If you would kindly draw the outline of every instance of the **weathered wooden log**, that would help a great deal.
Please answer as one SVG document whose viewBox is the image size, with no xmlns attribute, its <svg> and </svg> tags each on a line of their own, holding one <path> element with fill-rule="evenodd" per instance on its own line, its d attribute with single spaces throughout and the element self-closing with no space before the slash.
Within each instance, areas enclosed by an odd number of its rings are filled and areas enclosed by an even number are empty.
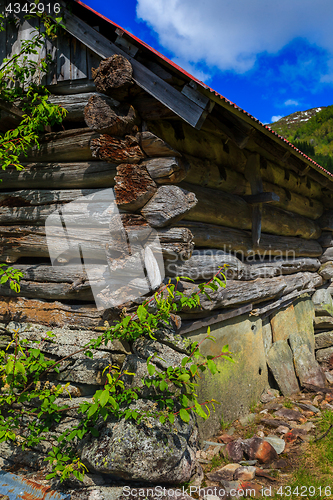
<svg viewBox="0 0 333 500">
<path fill-rule="evenodd" d="M 139 121 L 133 106 L 126 104 L 116 106 L 114 100 L 102 94 L 97 94 L 90 97 L 84 111 L 84 119 L 87 126 L 91 129 L 106 134 L 118 136 L 135 133 L 138 131 L 137 125 Z"/>
<path fill-rule="evenodd" d="M 80 304 L 69 305 L 55 301 L 49 302 L 38 300 L 31 300 L 20 297 L 0 297 L 0 321 L 7 323 L 11 321 L 34 323 L 45 325 L 49 327 L 62 327 L 69 326 L 76 329 L 84 328 L 91 329 L 105 329 L 105 322 L 108 318 L 106 314 L 97 310 L 95 304 L 88 304 L 84 305 Z"/>
<path fill-rule="evenodd" d="M 160 228 L 174 223 L 179 220 L 194 207 L 197 202 L 195 195 L 191 192 L 180 188 L 181 187 L 170 185 L 172 186 L 161 186 L 157 192 L 143 208 L 141 212 L 144 217 L 152 227 Z"/>
<path fill-rule="evenodd" d="M 243 170 L 246 162 L 246 156 L 237 146 L 230 142 L 223 141 L 220 136 L 215 136 L 210 133 L 203 130 L 198 131 L 182 121 L 174 120 L 159 120 L 147 122 L 148 130 L 164 140 L 173 148 L 183 154 L 187 154 L 193 157 L 211 161 L 217 164 L 239 171 Z M 137 101 L 134 106 L 139 110 Z"/>
<path fill-rule="evenodd" d="M 194 192 L 198 202 L 184 217 L 185 220 L 215 224 L 242 229 L 251 229 L 252 225 L 251 209 L 247 203 L 241 198 L 235 195 L 197 186 L 183 182 L 179 185 L 189 191 Z M 300 236 L 306 239 L 315 239 L 319 237 L 321 232 L 320 228 L 311 220 L 301 216 L 270 206 L 263 206 L 262 211 L 262 231 L 267 233 L 286 236 Z"/>
<path fill-rule="evenodd" d="M 141 208 L 150 200 L 157 190 L 157 186 L 144 165 L 132 164 L 126 164 L 122 164 L 117 167 L 117 174 L 115 178 L 115 188 L 116 202 L 119 208 L 131 211 L 135 211 Z"/>
<path fill-rule="evenodd" d="M 322 253 L 322 248 L 316 240 L 307 240 L 297 237 L 286 237 L 267 234 L 262 234 L 260 244 L 258 248 L 253 251 L 251 236 L 249 232 L 216 225 L 186 221 L 182 220 L 178 225 L 190 229 L 193 235 L 195 246 L 199 247 L 221 249 L 227 252 L 239 253 L 245 257 L 257 255 L 262 255 L 268 257 L 273 256 L 296 257 L 320 257 Z"/>
<path fill-rule="evenodd" d="M 0 261 L 10 263 L 14 263 L 20 258 L 49 258 L 49 253 L 44 226 L 2 226 L 0 230 Z M 117 248 L 118 243 L 113 234 L 112 241 L 109 230 L 94 228 L 92 236 L 90 232 L 85 228 L 76 228 L 71 227 L 71 236 L 73 247 L 79 242 L 84 247 L 86 256 L 96 260 L 105 260 L 105 246 L 111 243 L 113 250 L 123 251 L 122 240 Z M 191 231 L 186 228 L 169 228 L 159 230 L 157 234 L 160 240 L 164 258 L 174 258 L 178 256 L 183 259 L 189 258 L 192 253 L 194 245 Z M 145 223 L 140 216 L 130 215 L 132 220 L 126 223 L 124 216 L 121 217 L 126 231 L 139 241 L 143 231 L 143 238 L 146 238 Z M 68 245 L 64 238 L 63 232 L 59 230 L 59 236 L 55 231 L 51 242 L 53 251 L 66 260 L 66 252 L 68 252 Z M 140 230 L 143 224 L 144 230 Z"/>
<path fill-rule="evenodd" d="M 264 191 L 270 191 L 276 193 L 279 197 L 279 201 L 273 201 L 272 205 L 283 209 L 309 218 L 309 219 L 316 220 L 323 214 L 324 207 L 320 200 L 312 199 L 306 197 L 288 190 L 280 186 L 264 181 L 263 184 Z"/>
<path fill-rule="evenodd" d="M 100 190 L 96 189 L 56 190 L 30 190 L 26 190 L 10 191 L 11 192 L 0 191 L 0 206 L 5 207 L 15 207 L 26 206 L 51 205 L 55 203 L 68 203 L 82 196 L 88 196 L 98 192 Z"/>
<path fill-rule="evenodd" d="M 322 230 L 329 231 L 333 231 L 333 210 L 328 210 L 319 218 L 317 222 Z"/>
<path fill-rule="evenodd" d="M 92 75 L 97 91 L 110 96 L 115 99 L 121 101 L 128 97 L 128 93 L 131 86 L 133 86 L 132 75 L 133 73 L 131 64 L 126 58 L 121 55 L 116 54 L 106 59 L 101 61 L 99 67 L 96 69 L 92 68 Z"/>
<path fill-rule="evenodd" d="M 131 102 L 143 120 L 155 120 L 172 119 L 180 121 L 180 118 L 170 109 L 157 100 L 153 97 L 146 93 L 140 92 Z"/>
<path fill-rule="evenodd" d="M 91 303 L 94 299 L 90 286 L 88 285 L 84 288 L 75 289 L 71 284 L 65 283 L 54 283 L 46 282 L 48 283 L 33 282 L 22 279 L 20 282 L 20 292 L 18 293 L 11 289 L 10 289 L 8 285 L 0 285 L 0 295 L 4 297 L 13 297 L 18 296 L 32 299 L 34 298 L 44 300 L 71 300 L 89 302 Z"/>
<path fill-rule="evenodd" d="M 190 166 L 189 172 L 186 177 L 186 181 L 190 183 L 202 186 L 221 190 L 235 195 L 246 196 L 251 194 L 250 185 L 242 173 L 231 169 L 223 165 L 193 157 L 189 155 L 184 155 Z M 264 192 L 272 192 L 278 195 L 280 199 L 272 202 L 273 205 L 284 209 L 316 220 L 323 213 L 323 204 L 317 200 L 310 199 L 285 189 L 280 186 L 264 181 L 263 186 Z"/>
<path fill-rule="evenodd" d="M 98 138 L 100 134 L 94 132 L 87 128 L 80 128 L 59 132 L 54 132 L 46 134 L 42 137 L 40 144 L 40 149 L 36 146 L 29 150 L 26 157 L 21 157 L 22 161 L 28 162 L 32 162 L 36 161 L 41 162 L 49 162 L 52 157 L 53 162 L 60 162 L 64 161 L 73 162 L 92 160 L 92 152 L 90 148 L 90 144 L 93 138 Z"/>
<path fill-rule="evenodd" d="M 327 189 L 322 188 L 322 198 L 321 200 L 326 210 L 331 209 L 333 209 L 333 192 Z"/>
<path fill-rule="evenodd" d="M 251 194 L 249 182 L 245 179 L 244 175 L 232 169 L 226 167 L 222 164 L 214 163 L 208 160 L 204 160 L 188 155 L 184 155 L 190 166 L 186 179 L 187 182 L 197 185 L 221 190 L 229 193 L 241 195 L 247 195 Z"/>
<path fill-rule="evenodd" d="M 143 131 L 141 134 L 141 140 L 140 145 L 145 154 L 149 157 L 170 157 L 168 156 L 174 157 L 181 156 L 179 152 L 174 149 L 168 144 L 164 141 L 151 132 L 147 131 Z"/>
<path fill-rule="evenodd" d="M 193 235 L 189 229 L 185 228 L 175 227 L 160 229 L 157 232 L 163 252 L 163 256 L 166 258 L 175 258 L 177 255 L 183 260 L 189 259 L 192 254 L 194 247 Z"/>
<path fill-rule="evenodd" d="M 300 273 L 279 277 L 258 279 L 253 281 L 238 281 L 228 280 L 226 288 L 220 288 L 214 292 L 209 291 L 210 301 L 205 295 L 199 294 L 201 307 L 186 310 L 189 314 L 202 310 L 210 311 L 216 309 L 226 307 L 233 307 L 248 303 L 258 303 L 273 299 L 290 293 L 295 290 L 304 290 L 311 289 L 322 284 L 323 280 L 317 273 L 301 272 Z M 195 284 L 187 282 L 181 280 L 180 282 L 186 295 L 189 295 L 198 289 Z"/>
<path fill-rule="evenodd" d="M 135 136 L 127 136 L 123 139 L 115 137 L 106 134 L 102 134 L 98 137 L 92 138 L 90 146 L 93 158 L 99 159 L 105 161 L 109 161 L 113 163 L 136 163 L 144 157 L 144 154 L 139 146 L 138 141 Z"/>
<path fill-rule="evenodd" d="M 253 280 L 259 278 L 272 278 L 276 276 L 285 275 L 308 271 L 313 272 L 318 270 L 320 266 L 319 260 L 314 258 L 293 258 L 289 259 L 277 258 L 270 260 L 265 259 L 257 261 L 243 262 L 235 256 L 224 252 L 222 250 L 204 249 L 206 250 L 195 250 L 190 258 L 186 261 L 169 259 L 165 261 L 165 266 L 166 276 L 174 277 L 177 276 L 185 276 L 195 280 L 203 280 L 208 281 L 219 271 L 219 267 L 225 264 L 228 266 L 220 271 L 229 279 L 236 280 Z"/>
<path fill-rule="evenodd" d="M 167 142 L 172 147 L 181 153 L 191 155 L 196 158 L 204 160 L 208 160 L 216 164 L 243 174 L 246 162 L 246 156 L 237 146 L 230 141 L 225 140 L 219 135 L 213 134 L 211 129 L 206 130 L 205 126 L 199 131 L 192 129 L 187 124 L 181 123 L 175 120 L 170 121 L 162 120 L 154 116 L 154 121 L 148 122 L 148 127 L 150 131 Z M 322 187 L 318 182 L 284 168 L 273 162 L 262 159 L 261 166 L 261 172 L 263 181 L 278 185 L 292 192 L 311 199 L 316 199 L 322 202 Z M 271 189 L 266 189 L 264 184 L 265 191 L 271 191 Z"/>
<path fill-rule="evenodd" d="M 103 97 L 103 95 L 96 92 L 86 92 L 84 93 L 80 93 L 64 95 L 52 95 L 52 94 L 48 97 L 48 101 L 53 104 L 60 106 L 66 109 L 67 113 L 63 121 L 68 122 L 75 122 L 84 123 L 84 110 L 90 98 L 94 96 L 99 97 L 99 96 Z M 118 101 L 113 100 L 110 98 L 110 103 L 115 106 L 119 104 Z"/>
<path fill-rule="evenodd" d="M 138 143 L 139 137 L 127 136 L 123 139 L 106 134 L 100 134 L 90 130 L 89 128 L 82 128 L 59 132 L 54 132 L 45 134 L 40 143 L 40 148 L 34 147 L 27 152 L 27 157 L 21 157 L 22 161 L 33 161 L 48 162 L 51 156 L 54 161 L 70 161 L 68 162 L 90 160 L 94 158 L 115 163 L 132 162 L 137 162 L 145 157 Z"/>
<path fill-rule="evenodd" d="M 322 191 L 321 185 L 317 182 L 304 176 L 300 176 L 295 172 L 285 169 L 270 161 L 263 160 L 261 163 L 261 172 L 263 180 L 279 185 L 290 191 L 294 192 L 311 199 L 315 198 L 321 201 Z"/>
<path fill-rule="evenodd" d="M 113 296 L 119 296 L 120 292 L 124 297 L 123 303 L 127 301 L 133 296 L 133 300 L 150 290 L 156 290 L 163 280 L 158 263 L 152 251 L 146 249 L 143 255 L 147 279 L 143 273 L 142 263 L 140 255 L 128 255 L 124 258 L 114 259 L 107 263 L 107 258 L 104 263 L 90 265 L 85 263 L 84 269 L 81 263 L 74 265 L 66 265 L 53 267 L 49 265 L 36 265 L 32 266 L 22 265 L 14 266 L 25 274 L 20 283 L 21 291 L 18 293 L 10 289 L 8 282 L 0 286 L 0 296 L 22 296 L 28 298 L 36 298 L 50 300 L 65 300 L 86 301 L 90 302 L 94 300 L 93 292 L 98 297 L 103 292 L 108 295 L 101 305 L 107 307 L 113 304 Z"/>
<path fill-rule="evenodd" d="M 189 167 L 187 162 L 180 158 L 176 157 L 168 157 L 166 158 L 162 157 L 160 158 L 155 158 L 143 161 L 142 163 L 147 169 L 150 175 L 156 183 L 161 184 L 175 184 L 181 182 L 187 175 Z"/>
<path fill-rule="evenodd" d="M 1 182 L 0 188 L 5 190 L 12 189 L 42 189 L 47 186 L 50 189 L 91 188 L 106 188 L 114 186 L 114 178 L 116 174 L 116 165 L 108 162 L 93 161 L 89 162 L 63 163 L 22 163 L 24 170 L 20 171 L 13 167 L 9 167 L 0 173 Z"/>
</svg>

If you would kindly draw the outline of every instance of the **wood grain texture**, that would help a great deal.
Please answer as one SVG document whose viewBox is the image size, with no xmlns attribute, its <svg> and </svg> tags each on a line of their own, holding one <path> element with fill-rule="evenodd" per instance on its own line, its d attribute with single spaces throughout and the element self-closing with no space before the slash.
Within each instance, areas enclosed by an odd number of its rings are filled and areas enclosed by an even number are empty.
<svg viewBox="0 0 333 500">
<path fill-rule="evenodd" d="M 105 134 L 102 134 L 97 137 L 92 138 L 90 146 L 93 158 L 114 163 L 136 163 L 145 157 L 139 145 L 137 138 L 133 136 L 127 136 L 123 139 Z"/>
<path fill-rule="evenodd" d="M 15 226 L 0 226 L 0 262 L 14 263 L 21 258 L 36 258 L 49 259 L 49 253 L 44 226 L 27 226 L 19 225 Z M 104 229 L 94 228 L 93 239 L 86 228 L 71 228 L 71 236 L 73 245 L 80 242 L 84 247 L 86 256 L 96 260 L 105 260 L 106 250 L 106 245 L 121 253 L 124 245 L 122 240 L 118 241 L 115 235 Z M 191 256 L 194 246 L 191 230 L 184 228 L 168 228 L 157 231 L 164 257 L 171 259 L 186 259 Z M 130 222 L 123 213 L 122 219 L 125 230 L 139 241 L 146 238 L 148 226 L 140 216 L 130 215 Z M 68 253 L 68 246 L 64 238 L 63 232 L 59 230 L 59 235 L 55 232 L 51 241 L 53 249 L 63 260 L 70 257 Z"/>
<path fill-rule="evenodd" d="M 132 65 L 127 58 L 119 54 L 115 54 L 101 61 L 97 69 L 92 69 L 92 75 L 97 91 L 110 96 L 115 99 L 122 101 L 128 98 L 129 89 L 134 83 L 132 79 L 133 73 Z"/>
<path fill-rule="evenodd" d="M 141 144 L 140 142 L 141 147 L 147 156 L 152 157 L 174 157 L 181 156 L 180 154 L 162 139 L 158 137 L 150 131 L 143 131 L 141 134 Z"/>
<path fill-rule="evenodd" d="M 120 136 L 137 132 L 137 128 L 136 125 L 140 122 L 133 106 L 126 104 L 120 105 L 110 98 L 101 94 L 96 94 L 90 97 L 84 109 L 84 119 L 87 126 L 93 130 L 111 135 Z"/>
<path fill-rule="evenodd" d="M 234 307 L 249 303 L 253 304 L 268 301 L 290 293 L 296 290 L 303 290 L 312 289 L 321 285 L 323 282 L 322 278 L 316 273 L 306 272 L 301 272 L 287 276 L 259 279 L 251 281 L 238 281 L 228 280 L 226 288 L 219 288 L 216 292 L 209 293 L 211 301 L 205 296 L 200 294 L 200 299 L 201 307 L 190 309 L 183 309 L 189 314 L 197 312 L 199 310 L 211 311 L 215 309 L 226 307 Z M 190 295 L 194 291 L 198 291 L 196 285 L 180 281 L 184 289 L 184 293 Z"/>
<path fill-rule="evenodd" d="M 196 196 L 191 192 L 172 185 L 168 185 L 159 187 L 157 192 L 143 208 L 140 212 L 152 227 L 159 228 L 167 226 L 181 219 L 194 207 L 197 202 Z"/>
<path fill-rule="evenodd" d="M 252 246 L 251 236 L 249 232 L 211 224 L 191 222 L 182 220 L 177 226 L 185 227 L 191 230 L 196 247 L 213 248 L 221 249 L 227 252 L 234 252 L 239 253 L 245 256 L 264 255 L 268 256 L 307 257 L 317 257 L 321 256 L 323 249 L 316 240 L 307 240 L 297 237 L 290 237 L 278 236 L 267 234 L 262 234 L 260 245 L 255 251 Z"/>
<path fill-rule="evenodd" d="M 189 167 L 188 163 L 181 158 L 177 157 L 162 157 L 160 158 L 154 158 L 142 161 L 144 162 L 141 163 L 145 166 L 149 173 L 156 183 L 161 184 L 176 184 L 184 180 L 187 174 Z"/>
<path fill-rule="evenodd" d="M 114 186 L 114 178 L 116 174 L 116 165 L 108 162 L 95 161 L 79 162 L 57 163 L 23 163 L 24 170 L 20 171 L 10 167 L 0 173 L 0 177 L 2 180 L 0 187 L 2 190 L 15 189 L 23 190 L 30 189 L 44 189 L 46 188 L 53 189 L 106 188 Z"/>
<path fill-rule="evenodd" d="M 271 278 L 278 276 L 310 271 L 311 272 L 319 271 L 320 263 L 318 259 L 305 257 L 301 258 L 292 258 L 288 259 L 280 258 L 274 258 L 270 260 L 265 259 L 257 261 L 242 261 L 234 255 L 215 249 L 196 249 L 189 260 L 165 260 L 166 275 L 171 277 L 180 276 L 186 276 L 194 280 L 202 280 L 209 281 L 218 271 L 222 265 L 222 272 L 228 279 L 248 281 L 260 278 Z M 223 269 L 225 263 L 227 267 Z"/>
<path fill-rule="evenodd" d="M 60 162 L 74 162 L 90 160 L 93 158 L 90 148 L 90 144 L 93 139 L 100 136 L 96 133 L 87 128 L 84 129 L 80 128 L 61 132 L 53 132 L 45 135 L 40 142 L 40 148 L 34 147 L 28 151 L 26 157 L 22 157 L 22 161 L 29 162 L 49 162 L 50 160 Z"/>
<path fill-rule="evenodd" d="M 114 190 L 118 207 L 125 210 L 135 211 L 141 208 L 150 200 L 157 190 L 157 185 L 149 174 L 146 167 L 142 164 L 122 164 L 117 167 L 117 174 L 115 178 L 115 186 Z"/>
<path fill-rule="evenodd" d="M 198 202 L 184 218 L 185 220 L 215 224 L 241 229 L 251 229 L 252 225 L 252 218 L 250 206 L 240 197 L 229 193 L 220 192 L 212 189 L 204 188 L 183 182 L 179 185 L 185 189 L 194 193 Z M 262 209 L 262 219 L 261 226 L 263 232 L 273 234 L 285 236 L 298 236 L 308 239 L 317 239 L 321 233 L 320 227 L 311 220 L 293 213 L 282 210 L 276 207 L 265 205 Z"/>
</svg>

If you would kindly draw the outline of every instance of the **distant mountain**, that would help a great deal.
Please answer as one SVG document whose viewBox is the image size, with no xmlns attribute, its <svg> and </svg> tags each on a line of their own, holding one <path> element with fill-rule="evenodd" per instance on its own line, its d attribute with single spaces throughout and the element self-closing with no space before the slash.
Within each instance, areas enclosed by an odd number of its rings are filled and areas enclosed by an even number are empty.
<svg viewBox="0 0 333 500">
<path fill-rule="evenodd" d="M 297 112 L 287 116 L 269 125 L 273 130 L 283 136 L 298 148 L 325 168 L 333 173 L 333 106 L 314 108 L 304 111 Z"/>
</svg>

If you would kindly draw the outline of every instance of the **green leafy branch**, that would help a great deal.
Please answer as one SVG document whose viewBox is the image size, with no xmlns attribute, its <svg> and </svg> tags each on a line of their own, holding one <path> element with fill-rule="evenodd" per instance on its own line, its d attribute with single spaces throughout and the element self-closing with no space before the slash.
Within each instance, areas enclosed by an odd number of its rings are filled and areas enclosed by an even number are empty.
<svg viewBox="0 0 333 500">
<path fill-rule="evenodd" d="M 19 103 L 23 112 L 22 120 L 16 128 L 0 134 L 0 162 L 3 170 L 11 165 L 22 171 L 21 158 L 27 155 L 28 150 L 35 146 L 39 148 L 40 135 L 47 127 L 61 123 L 66 114 L 66 109 L 48 102 L 49 93 L 45 86 L 35 82 L 36 77 L 39 83 L 43 75 L 47 73 L 49 64 L 53 58 L 49 55 L 38 61 L 34 61 L 30 56 L 37 55 L 44 44 L 47 36 L 54 36 L 58 27 L 62 26 L 61 18 L 54 22 L 50 17 L 44 14 L 39 14 L 45 26 L 45 32 L 37 28 L 31 31 L 36 33 L 28 40 L 21 40 L 21 50 L 10 58 L 4 58 L 0 73 L 0 100 L 11 103 Z M 5 16 L 0 15 L 0 30 L 4 29 Z"/>
</svg>

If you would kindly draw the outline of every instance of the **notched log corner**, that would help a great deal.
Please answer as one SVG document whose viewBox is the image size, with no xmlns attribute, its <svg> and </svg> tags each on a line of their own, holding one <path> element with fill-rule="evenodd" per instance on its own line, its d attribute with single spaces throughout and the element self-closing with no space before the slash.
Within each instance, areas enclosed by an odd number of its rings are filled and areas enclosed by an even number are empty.
<svg viewBox="0 0 333 500">
<path fill-rule="evenodd" d="M 91 140 L 90 147 L 93 158 L 100 159 L 114 163 L 134 163 L 139 161 L 144 158 L 144 154 L 141 149 L 136 138 L 136 137 L 128 135 L 123 139 L 106 134 L 101 134 L 100 136 Z"/>
<path fill-rule="evenodd" d="M 88 127 L 93 130 L 110 135 L 121 136 L 128 134 L 134 134 L 138 132 L 138 126 L 140 121 L 134 108 L 129 104 L 121 104 L 107 96 L 99 94 L 98 96 L 97 94 L 90 97 L 84 111 L 84 119 Z"/>
<path fill-rule="evenodd" d="M 156 184 L 149 174 L 145 165 L 127 164 L 122 164 L 117 167 L 117 174 L 115 177 L 115 188 L 116 202 L 119 208 L 127 210 L 137 210 L 142 207 L 150 200 L 157 190 Z"/>
<path fill-rule="evenodd" d="M 92 75 L 97 91 L 105 94 L 120 101 L 125 100 L 128 96 L 130 87 L 134 85 L 132 78 L 133 72 L 131 63 L 126 58 L 118 54 L 116 54 L 102 61 L 97 69 L 91 68 Z"/>
</svg>

